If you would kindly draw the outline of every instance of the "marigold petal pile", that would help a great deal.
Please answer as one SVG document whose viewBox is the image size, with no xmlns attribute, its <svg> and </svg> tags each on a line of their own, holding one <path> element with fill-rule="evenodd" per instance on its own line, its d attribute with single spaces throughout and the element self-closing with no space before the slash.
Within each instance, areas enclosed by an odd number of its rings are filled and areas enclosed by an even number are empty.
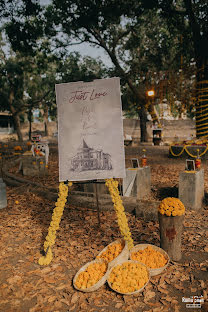
<svg viewBox="0 0 208 312">
<path fill-rule="evenodd" d="M 140 289 L 147 283 L 149 279 L 149 275 L 147 270 L 145 266 L 139 263 L 127 262 L 125 262 L 113 268 L 108 279 L 108 281 L 113 289 L 119 292 L 124 293 L 129 293 L 134 292 Z"/>
<path fill-rule="evenodd" d="M 97 256 L 97 259 L 101 259 L 99 258 L 106 260 L 108 262 L 110 262 L 114 260 L 122 251 L 124 247 L 124 244 L 120 243 L 114 243 L 116 244 L 112 244 L 109 246 L 107 248 L 104 252 L 101 253 L 101 255 Z"/>
<path fill-rule="evenodd" d="M 136 252 L 132 252 L 131 257 L 132 260 L 138 261 L 145 264 L 148 268 L 153 269 L 159 268 L 164 266 L 166 265 L 168 261 L 163 254 L 156 250 L 154 250 L 150 245 L 143 250 L 140 250 Z"/>
<path fill-rule="evenodd" d="M 107 270 L 107 264 L 105 263 L 98 263 L 94 262 L 96 263 L 91 263 L 86 269 L 86 270 L 80 273 L 79 274 L 75 282 L 75 286 L 80 289 L 86 289 L 93 286 L 94 285 L 104 276 Z"/>
<path fill-rule="evenodd" d="M 185 212 L 185 207 L 181 201 L 177 198 L 172 197 L 168 197 L 164 199 L 163 199 L 160 204 L 158 208 L 159 213 L 163 214 L 161 215 L 174 216 L 180 216 L 184 214 Z"/>
</svg>

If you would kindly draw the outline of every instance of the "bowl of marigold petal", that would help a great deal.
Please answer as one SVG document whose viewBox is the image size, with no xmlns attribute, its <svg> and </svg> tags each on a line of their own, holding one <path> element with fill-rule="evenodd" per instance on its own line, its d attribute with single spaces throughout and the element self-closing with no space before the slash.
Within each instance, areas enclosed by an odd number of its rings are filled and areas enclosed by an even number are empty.
<svg viewBox="0 0 208 312">
<path fill-rule="evenodd" d="M 108 267 L 109 269 L 119 262 L 128 260 L 129 256 L 129 252 L 128 243 L 123 239 L 118 239 L 107 246 L 100 252 L 96 258 L 97 259 L 103 259 L 108 262 Z"/>
<path fill-rule="evenodd" d="M 82 267 L 80 269 L 76 274 L 73 280 L 73 284 L 74 288 L 80 291 L 85 292 L 90 292 L 95 291 L 105 284 L 105 283 L 107 279 L 108 271 L 108 266 L 107 262 L 102 259 L 96 259 L 93 261 L 89 262 Z"/>
<path fill-rule="evenodd" d="M 150 278 L 150 274 L 148 268 L 143 264 L 137 261 L 129 260 L 127 261 L 122 262 L 119 264 L 117 264 L 111 268 L 108 275 L 107 282 L 110 288 L 114 290 L 116 292 L 125 295 L 130 295 L 135 294 L 141 292 L 145 288 L 148 283 Z"/>
<path fill-rule="evenodd" d="M 148 267 L 150 274 L 150 276 L 154 276 L 159 274 L 166 269 L 170 261 L 170 259 L 168 255 L 163 249 L 151 244 L 139 244 L 135 246 L 130 250 L 130 259 L 136 261 L 138 261 L 144 264 Z"/>
</svg>

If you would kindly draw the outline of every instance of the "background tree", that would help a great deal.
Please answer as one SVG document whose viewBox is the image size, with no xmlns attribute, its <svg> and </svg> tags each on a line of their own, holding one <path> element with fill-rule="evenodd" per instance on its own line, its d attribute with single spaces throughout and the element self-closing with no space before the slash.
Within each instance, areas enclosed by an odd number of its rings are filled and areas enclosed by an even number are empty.
<svg viewBox="0 0 208 312">
<path fill-rule="evenodd" d="M 202 0 L 182 0 L 172 1 L 161 0 L 154 4 L 160 9 L 160 13 L 164 18 L 168 20 L 169 30 L 176 29 L 182 36 L 182 44 L 185 56 L 189 50 L 195 60 L 196 64 L 196 99 L 195 103 L 196 115 L 196 133 L 197 137 L 208 137 L 208 115 L 207 111 L 208 103 L 208 48 L 207 50 L 208 42 L 208 7 L 206 1 Z"/>
<path fill-rule="evenodd" d="M 32 51 L 34 47 L 40 47 L 40 39 L 43 35 L 40 20 L 44 21 L 44 31 L 46 36 L 50 38 L 50 43 L 55 45 L 62 53 L 67 47 L 84 42 L 103 48 L 112 61 L 116 75 L 121 77 L 122 87 L 127 87 L 132 94 L 141 122 L 141 141 L 146 140 L 146 93 L 147 86 L 152 84 L 153 73 L 167 69 L 178 70 L 181 64 L 181 54 L 183 58 L 183 64 L 188 63 L 194 55 L 197 67 L 197 78 L 200 83 L 197 96 L 198 102 L 196 109 L 197 135 L 206 133 L 206 122 L 208 117 L 203 112 L 207 105 L 205 92 L 207 71 L 207 51 L 206 47 L 207 35 L 207 7 L 202 0 L 180 0 L 162 1 L 152 0 L 147 1 L 141 0 L 111 0 L 103 2 L 96 0 L 68 0 L 62 1 L 54 0 L 47 8 L 42 8 L 35 2 L 31 5 L 32 1 L 22 0 L 18 6 L 5 5 L 7 17 L 12 13 L 12 19 L 7 25 L 6 30 L 12 44 L 17 49 Z M 18 33 L 14 36 L 14 30 Z"/>
<path fill-rule="evenodd" d="M 0 84 L 0 104 L 1 110 L 5 109 L 11 112 L 12 114 L 19 141 L 22 141 L 22 135 L 20 127 L 20 115 L 24 112 L 25 108 L 24 97 L 24 79 L 23 64 L 22 59 L 14 56 L 12 56 L 8 59 L 1 60 L 0 65 L 0 77 L 1 75 Z"/>
<path fill-rule="evenodd" d="M 146 91 L 153 83 L 152 78 L 154 72 L 165 70 L 171 67 L 178 70 L 180 64 L 182 47 L 181 46 L 181 35 L 178 29 L 170 28 L 166 19 L 160 14 L 157 1 L 135 1 L 131 0 L 125 1 L 107 1 L 103 2 L 91 0 L 87 1 L 73 0 L 67 0 L 63 1 L 53 0 L 51 5 L 48 6 L 46 13 L 47 24 L 45 29 L 47 36 L 54 36 L 57 29 L 64 33 L 63 39 L 57 39 L 60 46 L 66 46 L 74 40 L 77 43 L 87 42 L 93 45 L 103 48 L 111 60 L 114 66 L 113 70 L 116 75 L 121 77 L 121 82 L 123 90 L 127 89 L 133 94 L 129 98 L 129 106 L 133 97 L 136 111 L 140 118 L 141 136 L 141 141 L 147 141 L 146 121 L 147 119 L 147 108 L 151 113 L 155 110 L 151 102 L 148 108 L 147 103 Z M 184 58 L 184 63 L 190 59 L 190 55 Z"/>
</svg>

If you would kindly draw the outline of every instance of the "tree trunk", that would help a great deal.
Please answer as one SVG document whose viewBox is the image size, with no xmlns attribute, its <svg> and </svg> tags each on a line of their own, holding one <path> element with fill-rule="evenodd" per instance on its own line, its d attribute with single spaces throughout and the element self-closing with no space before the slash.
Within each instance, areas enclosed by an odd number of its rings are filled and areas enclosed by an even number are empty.
<svg viewBox="0 0 208 312">
<path fill-rule="evenodd" d="M 32 111 L 33 110 L 29 109 L 28 116 L 29 126 L 29 130 L 28 135 L 29 141 L 31 141 L 32 131 Z"/>
<path fill-rule="evenodd" d="M 18 141 L 22 142 L 23 141 L 23 137 L 21 131 L 20 119 L 18 114 L 14 114 L 13 117 L 16 130 L 18 138 Z"/>
<path fill-rule="evenodd" d="M 141 108 L 140 108 L 138 113 L 140 118 L 140 128 L 141 134 L 140 141 L 143 142 L 147 142 L 147 124 L 146 126 L 147 120 L 147 115 L 144 105 L 142 105 Z"/>
<path fill-rule="evenodd" d="M 14 123 L 15 128 L 17 133 L 18 139 L 18 141 L 23 141 L 23 137 L 22 136 L 20 123 L 19 114 L 15 109 L 13 105 L 14 96 L 14 92 L 13 89 L 11 89 L 9 97 L 9 107 L 13 117 Z"/>
<path fill-rule="evenodd" d="M 43 116 L 44 120 L 44 135 L 47 136 L 48 136 L 48 107 L 46 104 L 44 107 L 44 112 Z"/>
</svg>

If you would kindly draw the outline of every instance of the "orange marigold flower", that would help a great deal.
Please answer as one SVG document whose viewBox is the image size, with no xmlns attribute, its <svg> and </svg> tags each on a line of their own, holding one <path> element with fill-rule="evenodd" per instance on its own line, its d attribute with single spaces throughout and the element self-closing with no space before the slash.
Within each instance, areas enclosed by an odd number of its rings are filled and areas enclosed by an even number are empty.
<svg viewBox="0 0 208 312">
<path fill-rule="evenodd" d="M 168 261 L 164 256 L 164 255 L 159 252 L 160 251 L 154 250 L 150 245 L 143 250 L 140 250 L 136 252 L 133 252 L 131 256 L 132 260 L 138 261 L 145 264 L 148 268 L 153 269 L 159 268 L 165 266 Z"/>
<path fill-rule="evenodd" d="M 160 204 L 158 208 L 159 213 L 164 214 L 168 216 L 180 216 L 184 214 L 185 212 L 185 207 L 181 201 L 177 198 L 172 197 L 168 197 L 164 199 L 163 199 Z"/>
</svg>

